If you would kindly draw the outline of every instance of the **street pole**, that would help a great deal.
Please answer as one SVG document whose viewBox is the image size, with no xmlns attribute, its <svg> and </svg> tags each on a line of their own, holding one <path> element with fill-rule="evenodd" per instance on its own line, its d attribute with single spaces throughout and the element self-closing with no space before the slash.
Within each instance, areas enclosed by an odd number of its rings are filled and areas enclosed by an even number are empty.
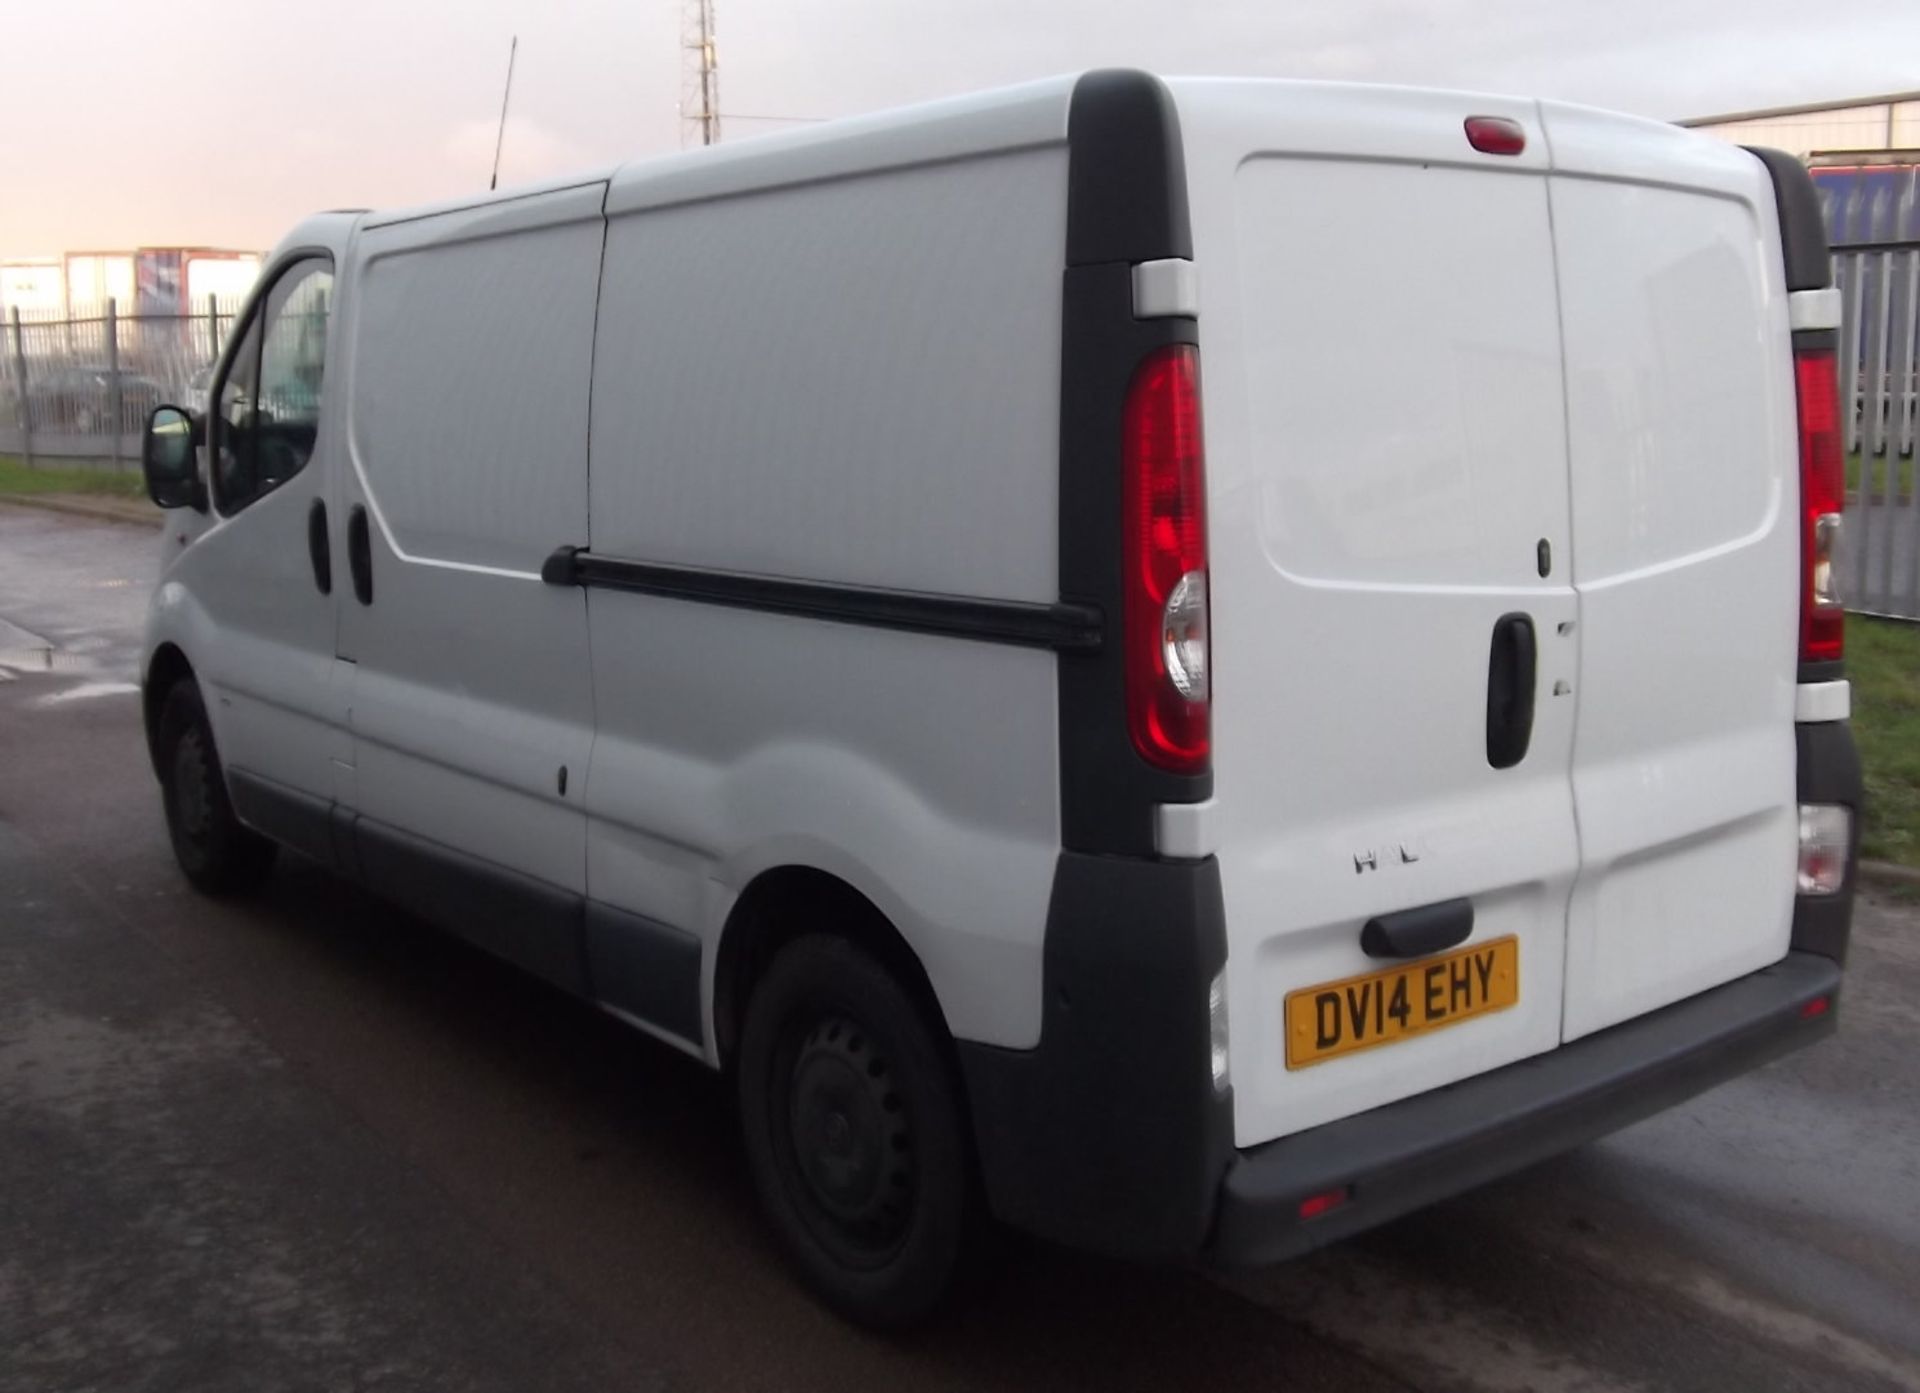
<svg viewBox="0 0 1920 1393">
<path fill-rule="evenodd" d="M 22 327 L 18 305 L 10 307 L 9 313 L 15 366 L 16 400 L 16 412 L 23 442 L 23 451 L 27 467 L 30 471 L 35 468 L 32 434 L 32 423 L 26 358 L 24 352 Z"/>
</svg>

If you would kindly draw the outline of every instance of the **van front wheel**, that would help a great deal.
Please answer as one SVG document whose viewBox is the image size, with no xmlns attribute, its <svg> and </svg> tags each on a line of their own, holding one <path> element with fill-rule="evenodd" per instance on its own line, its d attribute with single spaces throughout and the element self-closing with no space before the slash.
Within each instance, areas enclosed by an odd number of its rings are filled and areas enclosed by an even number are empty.
<svg viewBox="0 0 1920 1393">
<path fill-rule="evenodd" d="M 946 1053 L 915 1002 L 877 959 L 842 939 L 809 935 L 780 951 L 749 1001 L 739 1057 L 738 1090 L 745 1138 L 758 1195 L 785 1249 L 811 1289 L 843 1316 L 869 1326 L 897 1329 L 929 1314 L 951 1290 L 967 1245 L 970 1203 L 968 1149 L 959 1091 Z"/>
<path fill-rule="evenodd" d="M 276 850 L 274 844 L 243 826 L 235 817 L 202 699 L 193 681 L 178 682 L 165 697 L 157 730 L 158 767 L 169 834 L 177 861 L 190 882 L 199 890 L 217 896 L 257 885 L 271 869 Z"/>
</svg>

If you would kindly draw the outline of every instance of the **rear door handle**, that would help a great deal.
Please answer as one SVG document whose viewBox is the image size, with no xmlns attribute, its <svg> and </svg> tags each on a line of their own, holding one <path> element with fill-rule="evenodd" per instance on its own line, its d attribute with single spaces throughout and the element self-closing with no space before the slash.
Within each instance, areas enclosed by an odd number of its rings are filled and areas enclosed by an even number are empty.
<svg viewBox="0 0 1920 1393">
<path fill-rule="evenodd" d="M 310 561 L 316 586 L 322 595 L 330 595 L 332 582 L 330 543 L 327 508 L 323 500 L 316 498 L 311 505 L 308 516 L 307 539 Z"/>
<path fill-rule="evenodd" d="M 1408 958 L 1433 954 L 1463 943 L 1471 936 L 1474 920 L 1473 906 L 1469 899 L 1460 898 L 1374 917 L 1365 923 L 1361 937 L 1361 949 L 1367 956 L 1375 958 Z"/>
<path fill-rule="evenodd" d="M 1496 769 L 1510 768 L 1524 758 L 1529 747 L 1534 716 L 1537 663 L 1536 638 L 1532 617 L 1523 613 L 1511 613 L 1501 617 L 1494 626 L 1490 648 L 1486 721 L 1486 753 L 1489 764 Z"/>
<path fill-rule="evenodd" d="M 348 527 L 348 558 L 356 598 L 363 605 L 371 605 L 373 598 L 373 578 L 366 508 L 357 503 L 351 508 Z"/>
</svg>

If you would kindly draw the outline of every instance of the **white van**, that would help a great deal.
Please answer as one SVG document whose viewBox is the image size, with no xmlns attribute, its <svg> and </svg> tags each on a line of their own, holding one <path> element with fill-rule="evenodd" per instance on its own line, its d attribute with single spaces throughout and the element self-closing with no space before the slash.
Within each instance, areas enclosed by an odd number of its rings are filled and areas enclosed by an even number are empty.
<svg viewBox="0 0 1920 1393">
<path fill-rule="evenodd" d="M 1859 795 L 1831 559 L 1841 506 L 1833 363 L 1838 309 L 1812 185 L 1789 158 L 1559 103 L 1398 89 L 1096 72 L 417 210 L 316 216 L 281 245 L 225 353 L 205 421 L 162 408 L 144 445 L 151 493 L 169 512 L 144 666 L 147 727 L 178 858 L 203 889 L 242 887 L 289 845 L 728 1074 L 764 1207 L 809 1284 L 856 1319 L 897 1324 L 937 1301 L 987 1218 L 1112 1255 L 1256 1264 L 1303 1252 L 1591 1138 L 1832 1031 L 1849 926 Z"/>
</svg>

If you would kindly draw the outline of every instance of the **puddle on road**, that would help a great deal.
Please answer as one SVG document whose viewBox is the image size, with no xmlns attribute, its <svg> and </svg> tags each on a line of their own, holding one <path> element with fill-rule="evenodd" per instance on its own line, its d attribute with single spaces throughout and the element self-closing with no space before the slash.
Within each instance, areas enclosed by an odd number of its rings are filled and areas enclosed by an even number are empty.
<svg viewBox="0 0 1920 1393">
<path fill-rule="evenodd" d="M 111 646 L 107 639 L 86 635 L 65 646 L 0 619 L 0 682 L 9 682 L 32 676 L 83 677 L 100 674 L 106 652 Z M 91 680 L 35 700 L 36 705 L 135 691 L 138 686 L 124 681 Z"/>
<path fill-rule="evenodd" d="M 22 672 L 31 671 L 58 671 L 71 666 L 75 663 L 77 656 L 58 651 L 52 645 L 41 647 L 0 650 L 0 667 Z"/>
<path fill-rule="evenodd" d="M 137 683 L 121 681 L 88 681 L 35 698 L 31 705 L 40 708 L 62 705 L 71 702 L 111 696 L 137 693 L 140 689 Z"/>
<path fill-rule="evenodd" d="M 0 649 L 0 681 L 30 674 L 48 673 L 62 675 L 90 672 L 97 666 L 95 659 L 87 654 L 66 651 L 49 644 L 41 647 L 13 649 Z"/>
</svg>

